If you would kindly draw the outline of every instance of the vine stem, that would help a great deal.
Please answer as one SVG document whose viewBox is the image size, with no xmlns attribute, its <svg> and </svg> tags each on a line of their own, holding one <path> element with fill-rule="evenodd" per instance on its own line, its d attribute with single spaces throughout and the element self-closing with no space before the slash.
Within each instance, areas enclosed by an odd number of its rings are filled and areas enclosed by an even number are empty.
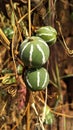
<svg viewBox="0 0 73 130">
<path fill-rule="evenodd" d="M 12 40 L 11 48 L 12 56 L 14 67 L 16 77 L 17 77 L 17 73 L 16 64 L 14 52 L 14 48 L 15 38 L 17 30 L 16 26 L 14 26 L 14 32 Z"/>
<path fill-rule="evenodd" d="M 29 98 L 27 110 L 27 125 L 26 129 L 29 130 L 30 130 L 30 113 L 31 101 L 30 103 L 31 96 L 31 92 L 28 94 L 30 95 Z M 31 0 L 28 0 L 28 17 L 29 29 L 29 37 L 31 37 Z"/>
<path fill-rule="evenodd" d="M 42 3 L 44 0 L 41 0 L 38 5 L 37 5 L 29 12 L 31 13 L 37 9 Z M 28 12 L 20 18 L 17 23 L 19 24 L 27 15 L 28 17 Z"/>
<path fill-rule="evenodd" d="M 29 37 L 31 37 L 31 0 L 28 0 L 28 16 L 29 28 Z"/>
<path fill-rule="evenodd" d="M 72 118 L 73 120 L 73 116 L 66 114 L 65 114 L 55 111 L 46 104 L 50 111 L 51 112 L 56 115 L 58 116 L 62 116 L 68 118 Z M 45 104 L 45 103 L 38 95 L 37 98 L 40 102 L 41 100 L 41 103 Z M 61 106 L 57 107 L 58 110 L 59 108 L 60 107 L 61 109 L 62 106 Z M 64 104 L 64 106 L 65 106 L 65 105 Z"/>
<path fill-rule="evenodd" d="M 46 111 L 47 101 L 47 88 L 46 86 L 45 93 L 45 100 L 44 105 L 44 109 L 42 117 L 42 123 L 43 123 L 46 115 Z"/>
<path fill-rule="evenodd" d="M 10 42 L 6 36 L 3 32 L 1 28 L 0 29 L 0 38 L 1 36 L 8 47 L 10 44 Z M 0 39 L 0 41 L 1 41 L 1 40 Z"/>
<path fill-rule="evenodd" d="M 62 44 L 67 53 L 70 57 L 73 57 L 73 50 L 69 49 L 69 48 L 66 43 L 62 33 L 62 30 L 61 25 L 59 21 L 56 21 L 57 25 L 58 23 L 60 33 L 63 41 L 63 44 Z M 62 43 L 60 39 L 58 38 L 60 42 L 61 43 Z"/>
</svg>

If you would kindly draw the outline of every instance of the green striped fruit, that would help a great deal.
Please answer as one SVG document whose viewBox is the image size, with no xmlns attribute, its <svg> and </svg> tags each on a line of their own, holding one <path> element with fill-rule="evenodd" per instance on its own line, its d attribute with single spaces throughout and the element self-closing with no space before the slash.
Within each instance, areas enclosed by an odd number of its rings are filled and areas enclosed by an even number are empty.
<svg viewBox="0 0 73 130">
<path fill-rule="evenodd" d="M 12 39 L 14 33 L 13 29 L 9 27 L 5 27 L 3 30 L 3 31 L 8 38 L 8 39 Z"/>
<path fill-rule="evenodd" d="M 48 43 L 48 45 L 52 45 L 56 42 L 57 36 L 57 32 L 53 27 L 49 26 L 45 26 L 40 28 L 36 31 L 36 36 L 38 36 L 42 38 L 42 39 Z"/>
<path fill-rule="evenodd" d="M 45 64 L 49 57 L 50 50 L 46 42 L 42 39 L 40 37 L 32 36 L 32 37 L 25 40 L 24 40 L 20 46 L 20 57 L 23 62 L 27 65 L 30 65 L 32 67 L 39 67 Z"/>
<path fill-rule="evenodd" d="M 26 79 L 24 79 L 26 83 L 27 87 L 33 91 L 38 91 L 42 90 L 46 88 L 49 82 L 49 75 L 46 69 L 42 67 L 40 69 L 36 69 L 27 71 L 26 76 L 23 77 Z"/>
</svg>

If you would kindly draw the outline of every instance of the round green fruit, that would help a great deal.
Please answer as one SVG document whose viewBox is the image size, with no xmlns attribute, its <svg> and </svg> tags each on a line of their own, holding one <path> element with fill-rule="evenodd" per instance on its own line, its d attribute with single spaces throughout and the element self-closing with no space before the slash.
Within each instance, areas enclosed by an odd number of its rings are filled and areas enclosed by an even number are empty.
<svg viewBox="0 0 73 130">
<path fill-rule="evenodd" d="M 45 111 L 45 115 L 44 122 L 46 124 L 52 125 L 54 120 L 54 114 L 51 112 L 49 107 L 47 105 L 45 109 L 44 107 Z M 43 111 L 44 113 L 44 110 Z"/>
<path fill-rule="evenodd" d="M 45 64 L 49 57 L 50 50 L 46 42 L 42 39 L 40 37 L 32 36 L 32 37 L 25 40 L 24 40 L 20 46 L 20 50 L 19 51 L 21 60 L 27 65 L 30 65 L 32 67 L 40 67 Z"/>
<path fill-rule="evenodd" d="M 36 31 L 36 36 L 38 36 L 42 38 L 42 39 L 48 43 L 48 45 L 52 45 L 56 42 L 57 36 L 57 32 L 53 27 L 49 26 L 45 26 L 40 28 Z"/>
<path fill-rule="evenodd" d="M 42 67 L 43 68 L 38 69 L 30 70 L 27 72 L 26 76 L 24 76 L 27 87 L 33 91 L 38 91 L 42 90 L 46 88 L 49 82 L 49 75 L 46 69 Z"/>
<path fill-rule="evenodd" d="M 8 38 L 11 39 L 12 39 L 14 33 L 13 29 L 9 27 L 5 27 L 3 30 L 3 31 Z"/>
</svg>

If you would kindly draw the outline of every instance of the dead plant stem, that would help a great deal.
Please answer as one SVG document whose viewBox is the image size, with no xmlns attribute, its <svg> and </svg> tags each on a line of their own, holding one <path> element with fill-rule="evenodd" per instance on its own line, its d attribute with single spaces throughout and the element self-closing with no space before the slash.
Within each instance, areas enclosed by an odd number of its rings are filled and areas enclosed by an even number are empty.
<svg viewBox="0 0 73 130">
<path fill-rule="evenodd" d="M 41 0 L 39 4 L 30 11 L 30 13 L 31 13 L 37 9 L 42 3 L 44 0 Z M 17 23 L 19 24 L 27 15 L 28 17 L 28 13 L 27 13 L 19 19 Z"/>
<path fill-rule="evenodd" d="M 17 78 L 17 72 L 15 59 L 14 50 L 14 46 L 15 34 L 17 30 L 15 25 L 14 30 L 14 34 L 12 40 L 12 49 L 11 47 L 12 51 L 11 49 L 13 61 L 14 64 L 14 68 L 16 76 Z"/>
<path fill-rule="evenodd" d="M 52 107 L 51 109 L 48 105 L 47 107 L 49 107 L 50 111 L 51 112 L 56 115 L 61 116 L 63 116 L 67 118 L 73 118 L 73 116 L 72 116 L 65 114 L 60 113 L 53 110 L 52 111 Z M 40 101 L 44 104 L 44 102 L 38 95 L 37 97 L 39 100 Z"/>
<path fill-rule="evenodd" d="M 31 37 L 31 0 L 28 0 L 28 17 L 29 29 L 29 37 Z"/>
<path fill-rule="evenodd" d="M 10 42 L 3 32 L 1 28 L 0 29 L 0 37 L 2 37 L 7 45 L 9 46 L 10 44 Z"/>
<path fill-rule="evenodd" d="M 62 3 L 67 5 L 73 7 L 73 4 L 69 3 L 68 2 L 64 0 L 60 0 Z"/>
<path fill-rule="evenodd" d="M 45 93 L 45 98 L 44 109 L 42 117 L 42 122 L 44 122 L 46 112 L 47 100 L 47 88 L 46 86 Z"/>
<path fill-rule="evenodd" d="M 62 32 L 61 25 L 59 21 L 56 21 L 57 25 L 58 23 L 60 33 L 63 41 L 63 46 L 69 56 L 73 57 L 73 50 L 70 50 L 67 45 L 63 36 Z"/>
<path fill-rule="evenodd" d="M 30 130 L 30 102 L 28 102 L 27 111 L 27 125 L 26 129 L 29 130 Z"/>
</svg>

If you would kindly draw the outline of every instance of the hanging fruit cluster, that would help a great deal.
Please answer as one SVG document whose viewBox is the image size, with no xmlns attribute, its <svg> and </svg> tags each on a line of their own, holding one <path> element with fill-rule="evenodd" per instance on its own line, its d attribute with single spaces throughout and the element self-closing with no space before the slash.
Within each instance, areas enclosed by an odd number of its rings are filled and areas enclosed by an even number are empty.
<svg viewBox="0 0 73 130">
<path fill-rule="evenodd" d="M 19 51 L 20 57 L 23 62 L 26 66 L 30 66 L 29 68 L 31 69 L 27 70 L 26 74 L 24 74 L 24 80 L 27 85 L 27 87 L 33 91 L 38 91 L 42 90 L 47 87 L 47 86 L 49 82 L 49 75 L 47 71 L 43 66 L 47 61 L 49 57 L 50 53 L 50 50 L 48 45 L 53 45 L 56 41 L 57 37 L 57 33 L 55 29 L 53 27 L 49 26 L 44 26 L 46 27 L 42 27 L 36 31 L 36 36 L 31 36 L 31 37 L 26 39 L 21 43 Z"/>
</svg>

